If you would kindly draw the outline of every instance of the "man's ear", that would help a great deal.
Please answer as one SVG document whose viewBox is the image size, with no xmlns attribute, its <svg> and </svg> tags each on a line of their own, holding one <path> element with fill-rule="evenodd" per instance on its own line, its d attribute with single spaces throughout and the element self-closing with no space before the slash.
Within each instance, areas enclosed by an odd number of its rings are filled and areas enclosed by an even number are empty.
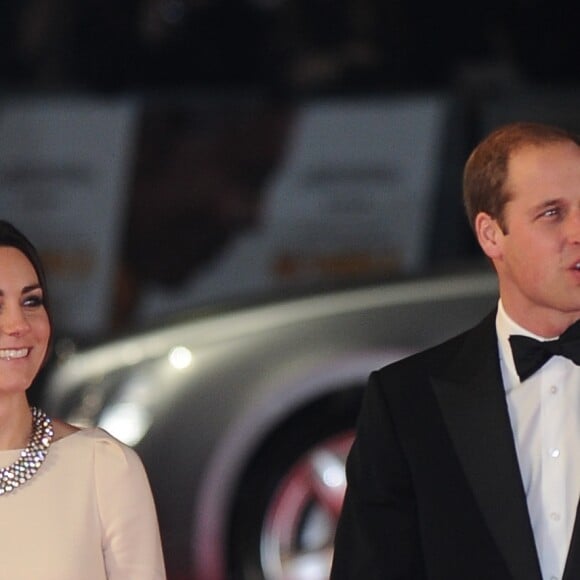
<svg viewBox="0 0 580 580">
<path fill-rule="evenodd" d="M 484 212 L 480 212 L 475 218 L 474 227 L 477 239 L 484 253 L 491 259 L 498 258 L 502 252 L 502 243 L 504 235 L 497 221 L 488 214 Z"/>
</svg>

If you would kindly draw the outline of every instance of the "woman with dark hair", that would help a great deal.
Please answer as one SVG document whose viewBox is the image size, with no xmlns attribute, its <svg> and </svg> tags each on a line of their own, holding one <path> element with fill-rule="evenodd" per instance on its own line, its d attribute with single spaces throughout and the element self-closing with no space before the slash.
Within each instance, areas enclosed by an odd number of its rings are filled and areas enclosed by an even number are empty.
<svg viewBox="0 0 580 580">
<path fill-rule="evenodd" d="M 118 441 L 101 429 L 82 429 L 47 416 L 41 409 L 29 407 L 27 391 L 47 359 L 51 335 L 51 321 L 48 307 L 46 281 L 39 255 L 29 240 L 10 223 L 0 220 L 0 516 L 1 576 L 15 580 L 38 578 L 51 580 L 164 580 L 165 574 L 155 507 L 145 471 L 135 451 Z"/>
</svg>

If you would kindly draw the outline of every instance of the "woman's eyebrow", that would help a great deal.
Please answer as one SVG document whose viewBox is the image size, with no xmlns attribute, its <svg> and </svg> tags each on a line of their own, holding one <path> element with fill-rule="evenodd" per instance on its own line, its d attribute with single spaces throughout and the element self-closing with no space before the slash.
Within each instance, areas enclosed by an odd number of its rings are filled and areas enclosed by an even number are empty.
<svg viewBox="0 0 580 580">
<path fill-rule="evenodd" d="M 23 287 L 22 292 L 22 293 L 26 293 L 32 291 L 42 288 L 40 284 L 41 283 L 38 283 L 34 284 Z M 0 291 L 1 293 L 1 289 Z"/>
<path fill-rule="evenodd" d="M 28 285 L 22 288 L 21 293 L 24 294 L 38 289 L 42 289 L 42 287 L 40 283 L 36 283 L 34 284 Z M 5 294 L 4 290 L 0 288 L 0 296 L 4 296 Z"/>
</svg>

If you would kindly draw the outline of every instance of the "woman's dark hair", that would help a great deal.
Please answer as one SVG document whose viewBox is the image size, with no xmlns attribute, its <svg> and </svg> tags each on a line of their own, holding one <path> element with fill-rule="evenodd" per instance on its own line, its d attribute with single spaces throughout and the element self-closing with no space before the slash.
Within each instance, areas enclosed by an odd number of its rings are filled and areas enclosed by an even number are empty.
<svg viewBox="0 0 580 580">
<path fill-rule="evenodd" d="M 49 307 L 47 283 L 44 268 L 39 254 L 35 247 L 27 237 L 8 221 L 0 220 L 0 247 L 11 247 L 19 250 L 28 258 L 34 269 L 43 292 L 43 300 L 45 309 L 52 327 L 52 320 Z"/>
</svg>

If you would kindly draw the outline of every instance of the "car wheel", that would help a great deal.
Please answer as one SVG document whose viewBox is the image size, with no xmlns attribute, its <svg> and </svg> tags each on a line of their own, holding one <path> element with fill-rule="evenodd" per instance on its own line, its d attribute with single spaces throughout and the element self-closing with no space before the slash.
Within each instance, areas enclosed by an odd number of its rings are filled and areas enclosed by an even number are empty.
<svg viewBox="0 0 580 580">
<path fill-rule="evenodd" d="M 351 389 L 325 398 L 294 416 L 272 434 L 245 471 L 234 504 L 230 540 L 229 577 L 238 580 L 328 580 L 332 557 L 332 549 L 337 520 L 342 506 L 346 484 L 344 471 L 346 458 L 354 437 L 354 427 L 360 404 L 361 389 Z"/>
</svg>

